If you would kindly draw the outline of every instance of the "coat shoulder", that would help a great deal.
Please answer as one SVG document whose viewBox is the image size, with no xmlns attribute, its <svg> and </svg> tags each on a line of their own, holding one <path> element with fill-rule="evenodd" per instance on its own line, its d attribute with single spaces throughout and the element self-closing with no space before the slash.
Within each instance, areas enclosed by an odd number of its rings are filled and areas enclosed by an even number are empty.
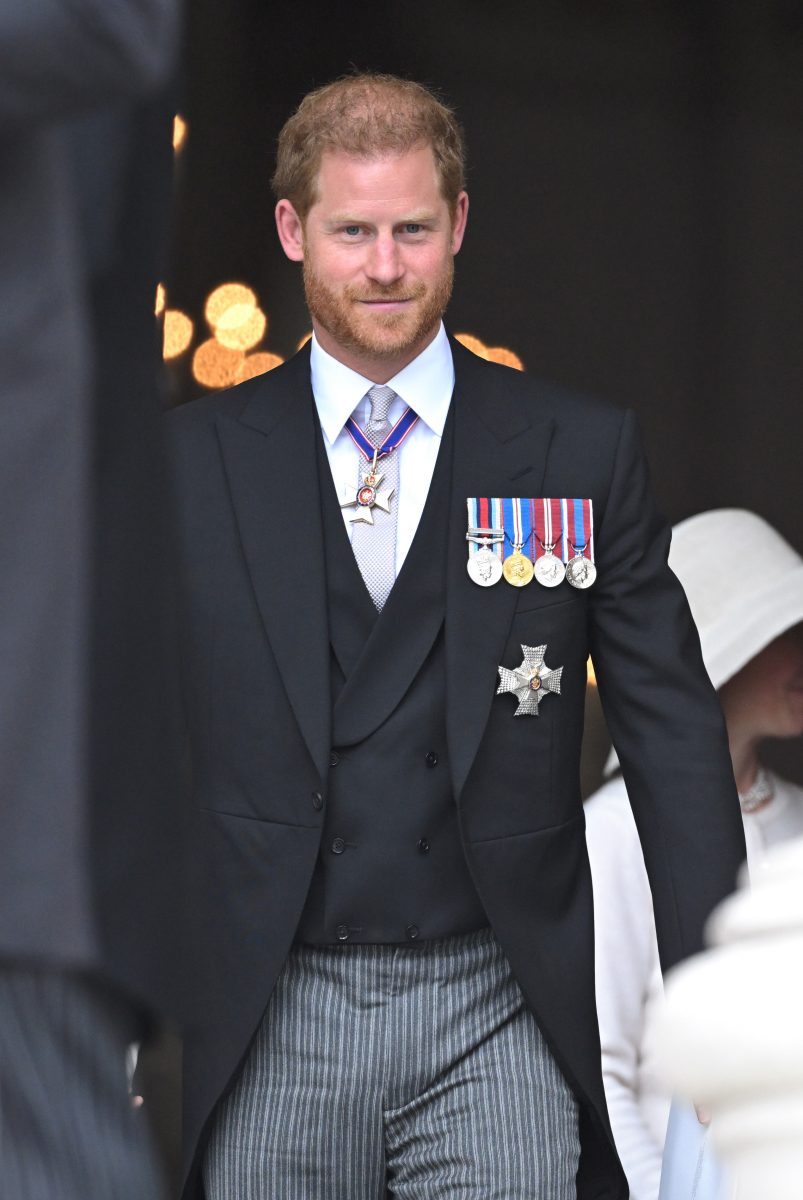
<svg viewBox="0 0 803 1200">
<path fill-rule="evenodd" d="M 573 389 L 534 374 L 482 359 L 457 343 L 452 345 L 458 374 L 473 376 L 477 384 L 492 395 L 512 401 L 525 410 L 532 419 L 542 419 L 546 415 L 551 416 L 557 428 L 582 433 L 583 440 L 589 437 L 601 437 L 606 442 L 618 440 L 626 410 L 599 396 Z"/>
</svg>

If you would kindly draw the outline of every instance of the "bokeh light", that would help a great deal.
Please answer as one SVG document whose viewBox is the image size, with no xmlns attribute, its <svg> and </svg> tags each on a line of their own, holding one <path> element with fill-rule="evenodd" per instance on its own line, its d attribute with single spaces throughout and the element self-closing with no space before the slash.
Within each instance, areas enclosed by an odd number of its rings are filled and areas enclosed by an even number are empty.
<svg viewBox="0 0 803 1200">
<path fill-rule="evenodd" d="M 457 341 L 475 354 L 484 359 L 495 362 L 523 371 L 524 365 L 520 357 L 513 351 L 506 347 L 488 347 L 478 336 L 468 333 L 460 333 L 455 335 Z"/>
<path fill-rule="evenodd" d="M 590 655 L 587 661 L 587 683 L 591 686 L 596 687 L 597 683 L 594 666 Z"/>
<path fill-rule="evenodd" d="M 163 356 L 165 360 L 172 360 L 178 357 L 188 349 L 193 337 L 193 322 L 187 315 L 179 310 L 166 309 L 164 313 L 163 346 Z"/>
<path fill-rule="evenodd" d="M 154 313 L 158 318 L 164 312 L 166 304 L 166 291 L 164 285 L 158 282 L 156 290 Z"/>
<path fill-rule="evenodd" d="M 524 371 L 524 364 L 517 354 L 508 348 L 504 347 L 491 347 L 487 349 L 487 356 L 488 360 L 510 367 L 520 371 Z"/>
<path fill-rule="evenodd" d="M 476 336 L 468 333 L 459 333 L 455 335 L 456 340 L 476 355 L 484 359 L 488 358 L 487 346 Z"/>
<path fill-rule="evenodd" d="M 236 378 L 237 383 L 256 377 L 269 371 L 282 364 L 284 360 L 281 356 L 268 352 L 258 352 L 245 357 L 237 369 Z"/>
<path fill-rule="evenodd" d="M 296 347 L 297 351 L 302 349 L 311 339 L 313 333 L 310 331 L 303 336 L 298 342 Z"/>
<path fill-rule="evenodd" d="M 244 360 L 243 351 L 227 348 L 214 338 L 210 338 L 199 345 L 193 354 L 192 371 L 194 379 L 202 385 L 211 389 L 227 388 L 237 382 L 237 373 Z"/>
<path fill-rule="evenodd" d="M 173 148 L 175 153 L 180 153 L 184 146 L 186 140 L 188 128 L 185 119 L 179 114 L 174 115 L 173 130 Z"/>
<path fill-rule="evenodd" d="M 261 341 L 267 329 L 267 319 L 262 310 L 251 305 L 235 304 L 228 308 L 222 315 L 214 327 L 215 338 L 226 347 L 245 351 L 251 349 Z"/>
<path fill-rule="evenodd" d="M 250 310 L 257 309 L 257 298 L 255 292 L 244 284 L 233 282 L 228 282 L 217 287 L 208 296 L 205 304 L 204 315 L 211 329 L 215 329 L 227 311 L 236 306 L 245 306 Z"/>
</svg>

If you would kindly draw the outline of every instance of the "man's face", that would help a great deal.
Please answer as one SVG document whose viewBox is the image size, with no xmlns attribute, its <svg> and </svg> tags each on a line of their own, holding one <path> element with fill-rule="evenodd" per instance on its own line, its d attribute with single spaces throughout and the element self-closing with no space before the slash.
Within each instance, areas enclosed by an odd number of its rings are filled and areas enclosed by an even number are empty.
<svg viewBox="0 0 803 1200">
<path fill-rule="evenodd" d="M 277 205 L 277 222 L 283 246 L 290 257 L 302 258 L 306 296 L 316 333 L 324 348 L 344 359 L 392 361 L 413 357 L 431 340 L 451 294 L 454 256 L 463 240 L 468 199 L 462 192 L 453 221 L 441 191 L 431 146 L 422 146 L 404 154 L 365 160 L 338 153 L 324 154 L 317 182 L 317 198 L 302 226 L 298 221 L 296 253 L 290 214 L 295 215 L 287 200 Z"/>
</svg>

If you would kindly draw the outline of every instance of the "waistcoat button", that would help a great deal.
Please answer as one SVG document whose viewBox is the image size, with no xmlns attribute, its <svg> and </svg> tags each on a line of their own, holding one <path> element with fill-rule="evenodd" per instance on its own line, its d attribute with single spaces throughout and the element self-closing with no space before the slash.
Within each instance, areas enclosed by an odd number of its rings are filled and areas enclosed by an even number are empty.
<svg viewBox="0 0 803 1200">
<path fill-rule="evenodd" d="M 425 757 L 425 761 L 428 767 L 434 767 L 438 764 L 439 758 L 437 752 L 430 750 Z"/>
<path fill-rule="evenodd" d="M 312 802 L 314 809 L 320 811 L 323 807 L 324 802 L 322 794 L 315 790 L 312 794 Z"/>
<path fill-rule="evenodd" d="M 337 837 L 332 841 L 331 849 L 334 854 L 342 854 L 346 848 L 346 844 L 343 838 Z"/>
<path fill-rule="evenodd" d="M 420 838 L 417 843 L 417 848 L 421 853 L 425 853 L 429 852 L 430 848 L 430 843 L 428 839 L 424 838 Z"/>
<path fill-rule="evenodd" d="M 414 924 L 410 924 L 406 929 L 407 936 L 411 940 L 415 940 L 419 938 L 420 932 L 419 927 Z"/>
<path fill-rule="evenodd" d="M 344 924 L 339 924 L 336 929 L 336 935 L 339 941 L 347 941 L 349 937 L 349 928 Z"/>
</svg>

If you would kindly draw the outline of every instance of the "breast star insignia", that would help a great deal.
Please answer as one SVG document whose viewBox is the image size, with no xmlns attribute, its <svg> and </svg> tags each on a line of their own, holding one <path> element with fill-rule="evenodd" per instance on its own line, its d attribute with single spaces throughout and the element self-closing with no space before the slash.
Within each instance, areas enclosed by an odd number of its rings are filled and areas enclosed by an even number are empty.
<svg viewBox="0 0 803 1200">
<path fill-rule="evenodd" d="M 390 503 L 395 487 L 383 488 L 379 486 L 385 475 L 375 470 L 369 470 L 355 494 L 351 489 L 344 489 L 340 507 L 345 508 L 354 506 L 355 511 L 347 516 L 350 523 L 363 522 L 373 526 L 374 522 L 372 509 L 375 507 L 387 513 L 390 513 Z"/>
<path fill-rule="evenodd" d="M 539 703 L 547 692 L 560 694 L 561 688 L 560 684 L 563 667 L 551 669 L 546 666 L 544 659 L 547 646 L 532 647 L 521 645 L 524 660 L 518 668 L 511 670 L 503 666 L 498 667 L 500 681 L 496 694 L 513 693 L 520 703 L 513 716 L 539 715 Z"/>
</svg>

